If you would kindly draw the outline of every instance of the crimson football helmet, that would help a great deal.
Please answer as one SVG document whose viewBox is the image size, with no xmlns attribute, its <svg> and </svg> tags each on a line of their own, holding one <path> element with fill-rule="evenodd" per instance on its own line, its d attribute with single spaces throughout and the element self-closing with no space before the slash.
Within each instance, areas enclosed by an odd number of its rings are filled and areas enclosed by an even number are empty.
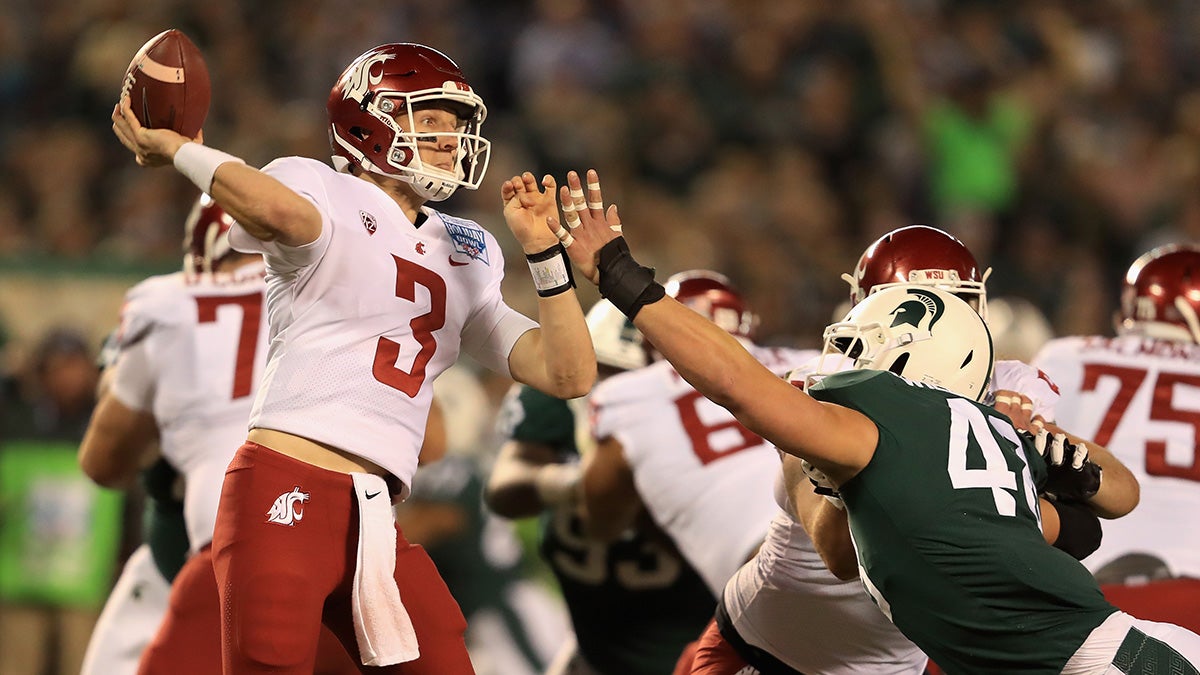
<svg viewBox="0 0 1200 675">
<path fill-rule="evenodd" d="M 670 276 L 665 285 L 666 294 L 708 318 L 714 323 L 733 335 L 741 338 L 752 339 L 758 324 L 758 318 L 748 307 L 742 295 L 724 275 L 709 270 L 689 270 Z"/>
<path fill-rule="evenodd" d="M 1120 315 L 1117 329 L 1119 334 L 1135 334 L 1172 341 L 1200 343 L 1200 246 L 1189 244 L 1170 244 L 1153 249 L 1136 259 L 1128 270 L 1123 284 Z"/>
<path fill-rule="evenodd" d="M 185 222 L 185 234 L 183 243 L 184 255 L 183 269 L 185 273 L 195 276 L 204 273 L 212 273 L 219 263 L 237 252 L 230 247 L 229 231 L 234 222 L 233 218 L 207 194 L 202 193 L 191 210 Z"/>
<path fill-rule="evenodd" d="M 443 53 L 429 47 L 412 43 L 393 43 L 378 46 L 362 54 L 347 67 L 331 90 L 327 104 L 333 165 L 340 171 L 347 171 L 352 164 L 367 171 L 410 183 L 423 199 L 442 202 L 459 187 L 476 190 L 482 181 L 490 155 L 490 143 L 479 134 L 487 112 L 483 100 L 471 87 L 457 65 Z M 439 132 L 436 136 L 415 134 L 413 111 L 440 104 L 451 108 L 459 117 L 459 126 L 454 132 Z M 418 143 L 439 142 L 447 137 L 457 140 L 454 168 L 450 170 L 424 164 L 418 150 Z"/>
<path fill-rule="evenodd" d="M 981 274 L 975 258 L 959 239 L 941 230 L 925 225 L 911 225 L 890 231 L 871 244 L 860 257 L 853 275 L 843 273 L 842 278 L 851 285 L 851 303 L 856 305 L 871 294 L 883 289 L 903 284 L 918 284 L 932 286 L 954 293 L 970 303 L 986 321 L 987 315 L 985 282 L 991 272 L 990 268 Z"/>
</svg>

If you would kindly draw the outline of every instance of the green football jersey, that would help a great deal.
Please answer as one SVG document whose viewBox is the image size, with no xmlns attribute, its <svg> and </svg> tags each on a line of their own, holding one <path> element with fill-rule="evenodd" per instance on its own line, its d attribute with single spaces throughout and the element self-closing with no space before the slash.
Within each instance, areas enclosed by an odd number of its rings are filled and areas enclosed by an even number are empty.
<svg viewBox="0 0 1200 675">
<path fill-rule="evenodd" d="M 570 614 L 580 652 L 591 667 L 607 675 L 658 675 L 671 672 L 684 646 L 698 638 L 713 615 L 717 602 L 703 581 L 663 533 L 647 528 L 633 529 L 612 544 L 584 538 L 582 521 L 572 508 L 543 513 L 539 535 L 539 551 L 550 566 L 560 586 Z M 577 457 L 573 414 L 568 403 L 523 386 L 508 397 L 501 418 L 507 422 L 506 435 L 516 440 L 549 444 L 566 460 Z"/>
<path fill-rule="evenodd" d="M 880 439 L 870 464 L 841 487 L 865 587 L 896 626 L 948 673 L 1058 673 L 1093 630 L 1117 609 L 1107 603 L 1092 576 L 1079 562 L 1043 541 L 1036 485 L 1045 478 L 1045 464 L 1035 450 L 1015 432 L 1009 420 L 992 409 L 946 391 L 914 383 L 882 371 L 850 371 L 828 377 L 809 391 L 814 398 L 859 410 L 877 424 Z"/>
</svg>

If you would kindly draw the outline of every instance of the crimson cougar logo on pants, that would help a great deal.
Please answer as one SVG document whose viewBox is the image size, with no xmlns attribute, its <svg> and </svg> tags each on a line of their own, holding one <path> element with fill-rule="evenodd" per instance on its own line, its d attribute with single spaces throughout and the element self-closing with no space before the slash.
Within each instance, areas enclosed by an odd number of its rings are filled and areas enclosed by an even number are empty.
<svg viewBox="0 0 1200 675">
<path fill-rule="evenodd" d="M 303 518 L 303 510 L 300 505 L 309 500 L 310 495 L 296 486 L 292 491 L 281 494 L 275 501 L 267 513 L 267 522 L 272 522 L 284 525 L 293 526 Z"/>
</svg>

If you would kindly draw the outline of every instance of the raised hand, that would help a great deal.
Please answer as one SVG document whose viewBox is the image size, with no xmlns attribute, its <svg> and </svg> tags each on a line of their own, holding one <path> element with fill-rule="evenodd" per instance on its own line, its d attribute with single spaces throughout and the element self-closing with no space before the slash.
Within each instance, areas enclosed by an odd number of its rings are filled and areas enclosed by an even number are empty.
<svg viewBox="0 0 1200 675">
<path fill-rule="evenodd" d="M 143 127 L 131 109 L 128 96 L 123 96 L 113 110 L 112 117 L 112 130 L 121 143 L 134 154 L 138 165 L 149 167 L 165 166 L 171 164 L 177 150 L 184 144 L 191 141 L 203 144 L 203 132 L 198 132 L 196 139 L 189 139 L 169 129 L 151 129 Z"/>
<path fill-rule="evenodd" d="M 504 216 L 510 230 L 520 243 L 527 254 L 539 253 L 555 245 L 557 240 L 546 228 L 547 219 L 556 216 L 555 189 L 556 183 L 553 177 L 549 175 L 544 176 L 540 186 L 531 172 L 525 172 L 520 176 L 515 176 L 504 182 L 501 187 L 501 197 L 504 204 Z"/>
<path fill-rule="evenodd" d="M 598 173 L 594 170 L 587 170 L 586 194 L 577 171 L 568 172 L 567 184 L 559 188 L 559 200 L 566 227 L 554 216 L 546 221 L 550 231 L 566 246 L 568 255 L 580 273 L 595 284 L 599 283 L 598 259 L 599 251 L 605 244 L 622 234 L 621 224 L 616 205 L 611 205 L 605 210 Z"/>
</svg>

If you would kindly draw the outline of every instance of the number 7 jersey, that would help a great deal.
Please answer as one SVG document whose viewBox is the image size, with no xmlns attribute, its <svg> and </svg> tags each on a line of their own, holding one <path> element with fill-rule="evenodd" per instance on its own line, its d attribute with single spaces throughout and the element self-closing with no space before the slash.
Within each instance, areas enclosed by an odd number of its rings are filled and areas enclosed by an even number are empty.
<svg viewBox="0 0 1200 675">
<path fill-rule="evenodd" d="M 1104 536 L 1100 548 L 1083 562 L 1094 572 L 1129 553 L 1149 554 L 1165 563 L 1174 576 L 1200 577 L 1200 451 L 1200 346 L 1132 336 L 1115 338 L 1095 337 L 1068 337 L 1047 342 L 1033 363 L 1056 381 L 1063 396 L 1057 411 L 1057 422 L 1063 428 L 1106 447 L 1135 475 L 1141 487 L 1139 504 L 1133 512 L 1119 519 L 1104 521 Z"/>
</svg>

